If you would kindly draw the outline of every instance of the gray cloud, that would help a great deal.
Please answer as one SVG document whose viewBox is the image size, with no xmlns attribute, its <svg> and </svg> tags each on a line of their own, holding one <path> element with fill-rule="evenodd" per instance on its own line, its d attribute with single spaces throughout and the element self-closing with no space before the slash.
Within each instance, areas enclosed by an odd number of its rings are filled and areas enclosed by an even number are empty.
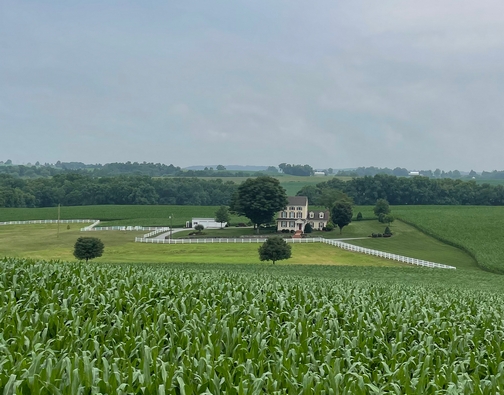
<svg viewBox="0 0 504 395">
<path fill-rule="evenodd" d="M 403 2 L 386 0 L 376 3 L 359 0 L 347 3 L 324 1 L 309 4 L 301 1 L 171 2 L 53 2 L 4 0 L 0 5 L 0 157 L 20 162 L 75 160 L 94 163 L 133 160 L 173 163 L 181 166 L 206 163 L 247 164 L 309 163 L 316 167 L 399 166 L 414 168 L 504 169 L 499 148 L 504 144 L 504 116 L 498 105 L 504 100 L 503 56 L 504 6 L 500 1 L 443 1 Z"/>
</svg>

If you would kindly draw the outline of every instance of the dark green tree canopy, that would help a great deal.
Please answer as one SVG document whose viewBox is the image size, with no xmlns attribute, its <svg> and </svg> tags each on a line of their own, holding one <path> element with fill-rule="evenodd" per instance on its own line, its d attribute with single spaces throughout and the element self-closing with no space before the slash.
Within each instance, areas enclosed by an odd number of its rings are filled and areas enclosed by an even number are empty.
<svg viewBox="0 0 504 395">
<path fill-rule="evenodd" d="M 267 261 L 271 260 L 274 265 L 276 261 L 287 259 L 291 258 L 291 247 L 282 237 L 274 237 L 268 238 L 258 250 L 259 252 L 259 257 L 261 261 Z"/>
<path fill-rule="evenodd" d="M 375 215 L 379 217 L 381 213 L 385 215 L 390 213 L 390 208 L 389 203 L 387 200 L 383 199 L 378 199 L 375 206 L 373 210 Z"/>
<path fill-rule="evenodd" d="M 104 249 L 104 245 L 102 241 L 98 238 L 90 237 L 79 237 L 74 246 L 74 250 L 73 254 L 77 259 L 82 260 L 86 260 L 87 263 L 89 259 L 91 259 L 102 256 Z"/>
<path fill-rule="evenodd" d="M 337 201 L 331 209 L 331 221 L 340 228 L 340 235 L 342 232 L 343 227 L 351 223 L 353 215 L 352 206 L 348 201 L 344 200 L 342 201 Z"/>
<path fill-rule="evenodd" d="M 219 208 L 215 213 L 215 221 L 221 223 L 221 229 L 224 222 L 229 222 L 230 220 L 230 215 L 229 210 L 227 206 L 222 205 Z"/>
<path fill-rule="evenodd" d="M 285 190 L 280 184 L 279 180 L 268 176 L 262 176 L 255 178 L 249 178 L 238 187 L 237 193 L 233 196 L 230 207 L 232 212 L 245 216 L 251 220 L 257 227 L 259 233 L 259 226 L 272 221 L 276 213 L 282 210 L 287 206 L 288 202 Z"/>
</svg>

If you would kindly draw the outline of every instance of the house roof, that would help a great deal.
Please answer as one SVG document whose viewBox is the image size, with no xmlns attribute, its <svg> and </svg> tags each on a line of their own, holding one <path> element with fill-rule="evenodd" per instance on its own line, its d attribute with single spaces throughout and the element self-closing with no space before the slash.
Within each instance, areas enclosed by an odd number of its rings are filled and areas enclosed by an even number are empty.
<svg viewBox="0 0 504 395">
<path fill-rule="evenodd" d="M 289 196 L 287 197 L 288 201 L 288 205 L 291 206 L 304 206 L 308 204 L 308 198 L 305 196 Z"/>
</svg>

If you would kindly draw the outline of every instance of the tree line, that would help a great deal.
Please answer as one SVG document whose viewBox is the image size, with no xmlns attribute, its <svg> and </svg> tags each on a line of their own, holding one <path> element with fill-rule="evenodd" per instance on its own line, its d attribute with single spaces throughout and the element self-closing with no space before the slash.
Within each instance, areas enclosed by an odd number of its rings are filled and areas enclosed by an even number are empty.
<svg viewBox="0 0 504 395">
<path fill-rule="evenodd" d="M 375 175 L 356 178 L 346 182 L 335 178 L 312 186 L 305 186 L 296 195 L 301 196 L 307 196 L 311 204 L 325 206 L 328 201 L 333 201 L 338 198 L 338 194 L 344 193 L 353 199 L 354 203 L 358 205 L 374 205 L 378 199 L 386 199 L 391 205 L 504 205 L 504 185 L 477 184 L 476 182 L 445 178 L 441 179 L 431 179 L 427 177 L 413 177 L 409 178 L 386 175 Z"/>
<path fill-rule="evenodd" d="M 53 207 L 59 204 L 68 206 L 113 204 L 122 205 L 154 205 L 158 204 L 177 205 L 227 205 L 238 186 L 232 182 L 225 182 L 220 179 L 214 180 L 203 180 L 195 178 L 155 178 L 144 176 L 124 176 L 95 178 L 86 175 L 71 173 L 56 175 L 52 178 L 22 179 L 0 173 L 0 207 Z"/>
<path fill-rule="evenodd" d="M 58 162 L 53 165 L 48 163 L 44 164 L 37 163 L 33 165 L 14 165 L 10 160 L 0 164 L 0 174 L 8 174 L 14 177 L 25 178 L 45 178 L 52 177 L 59 174 L 73 173 L 95 177 L 106 177 L 124 175 L 141 175 L 153 177 L 246 177 L 279 173 L 276 167 L 271 166 L 261 172 L 236 170 L 238 171 L 226 170 L 225 166 L 220 165 L 215 168 L 207 167 L 201 170 L 185 170 L 172 164 L 168 165 L 159 163 L 135 162 L 99 164 L 85 164 L 81 162 Z"/>
</svg>

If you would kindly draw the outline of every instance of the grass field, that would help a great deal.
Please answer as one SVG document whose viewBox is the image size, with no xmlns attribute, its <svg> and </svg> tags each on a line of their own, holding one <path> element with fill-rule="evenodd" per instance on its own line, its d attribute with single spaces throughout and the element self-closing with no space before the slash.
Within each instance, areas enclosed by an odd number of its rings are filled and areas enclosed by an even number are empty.
<svg viewBox="0 0 504 395">
<path fill-rule="evenodd" d="M 0 260 L 0 292 L 2 304 L 0 319 L 0 391 L 5 394 L 200 394 L 204 393 L 251 394 L 498 394 L 504 391 L 504 366 L 502 352 L 502 323 L 504 319 L 504 298 L 494 292 L 483 292 L 473 288 L 478 281 L 478 273 L 431 270 L 325 266 L 276 266 L 238 265 L 251 270 L 240 272 L 226 270 L 174 269 L 167 265 L 113 265 L 11 260 Z M 373 274 L 391 273 L 400 278 L 396 284 L 380 283 Z M 439 279 L 444 276 L 443 286 L 418 286 L 418 279 Z M 448 276 L 465 276 L 468 287 L 454 287 Z M 305 275 L 309 270 L 325 275 L 315 278 Z M 301 276 L 285 276 L 292 269 L 296 269 Z M 360 280 L 340 280 L 350 275 Z M 490 278 L 499 276 L 481 272 Z"/>
<path fill-rule="evenodd" d="M 94 232 L 80 232 L 79 227 L 75 226 L 69 230 L 62 226 L 57 238 L 57 225 L 15 225 L 15 226 L 0 226 L 0 256 L 20 257 L 50 260 L 48 259 L 73 260 L 73 246 L 77 238 L 83 236 L 100 238 L 105 246 L 105 252 L 103 256 L 96 259 L 97 262 L 114 263 L 193 263 L 208 264 L 213 263 L 268 264 L 259 260 L 257 249 L 261 244 L 209 244 L 187 245 L 161 245 L 138 243 L 134 243 L 135 236 L 140 236 L 143 232 L 110 231 Z M 296 264 L 350 265 L 401 266 L 398 263 L 361 254 L 351 253 L 331 246 L 318 244 L 292 245 L 292 258 L 281 263 Z"/>
<path fill-rule="evenodd" d="M 468 251 L 474 256 L 481 267 L 487 270 L 504 273 L 504 207 L 464 206 L 397 206 L 392 208 L 393 214 L 400 218 L 413 224 L 420 229 L 440 239 L 461 247 Z"/>
</svg>

